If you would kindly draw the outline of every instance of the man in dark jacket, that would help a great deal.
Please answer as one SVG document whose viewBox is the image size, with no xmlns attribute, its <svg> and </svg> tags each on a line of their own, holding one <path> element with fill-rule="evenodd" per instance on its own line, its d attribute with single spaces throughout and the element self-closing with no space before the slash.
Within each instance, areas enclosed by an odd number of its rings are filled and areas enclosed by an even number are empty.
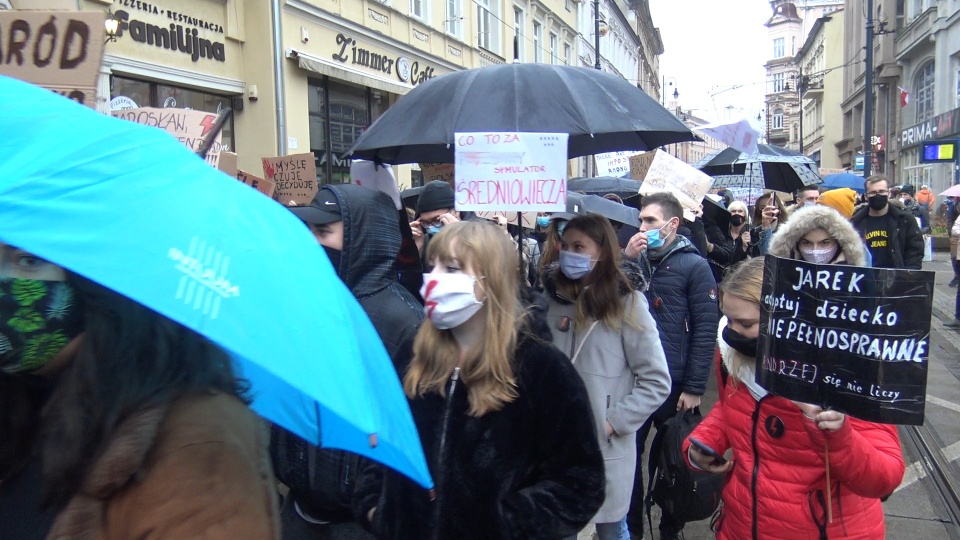
<svg viewBox="0 0 960 540">
<path fill-rule="evenodd" d="M 915 197 L 915 189 L 913 185 L 902 185 L 899 199 L 902 204 L 905 211 L 911 214 L 916 218 L 920 220 L 920 229 L 923 234 L 929 234 L 931 231 L 931 226 L 928 207 L 919 203 Z"/>
<path fill-rule="evenodd" d="M 393 265 L 402 242 L 394 202 L 385 193 L 354 185 L 328 185 L 321 188 L 310 206 L 290 209 L 294 214 L 306 223 L 326 252 L 339 277 L 355 296 L 374 326 L 395 366 L 409 364 L 413 339 L 424 316 L 423 308 L 399 282 Z M 276 475 L 291 489 L 281 511 L 284 540 L 372 538 L 360 526 L 352 522 L 351 504 L 359 456 L 342 451 L 320 449 L 277 427 L 273 431 L 271 449 Z M 315 353 L 322 354 L 321 344 Z"/>
<path fill-rule="evenodd" d="M 868 204 L 854 213 L 851 222 L 864 238 L 871 253 L 874 267 L 887 268 L 921 269 L 924 252 L 924 240 L 916 219 L 912 214 L 889 203 L 890 194 L 888 180 L 883 175 L 875 175 L 865 179 L 865 188 Z"/>
<path fill-rule="evenodd" d="M 651 425 L 660 429 L 664 422 L 682 409 L 688 410 L 699 406 L 701 397 L 705 391 L 714 356 L 719 317 L 717 305 L 717 286 L 708 263 L 686 238 L 676 235 L 682 219 L 682 208 L 678 200 L 670 193 L 655 193 L 644 197 L 640 214 L 640 232 L 631 239 L 624 253 L 630 259 L 639 257 L 639 264 L 650 286 L 646 292 L 651 312 L 657 324 L 672 380 L 671 395 L 639 430 L 637 436 L 638 455 L 642 453 Z M 642 468 L 637 469 L 628 521 L 631 530 L 642 531 L 644 487 Z M 660 539 L 678 538 L 683 526 L 663 516 L 660 523 Z M 651 451 L 648 461 L 655 462 L 657 456 Z"/>
</svg>

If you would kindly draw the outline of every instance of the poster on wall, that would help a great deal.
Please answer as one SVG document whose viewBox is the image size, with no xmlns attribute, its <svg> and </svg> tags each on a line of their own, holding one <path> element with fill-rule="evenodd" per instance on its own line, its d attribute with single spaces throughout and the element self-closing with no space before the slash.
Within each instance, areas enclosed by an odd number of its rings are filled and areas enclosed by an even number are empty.
<svg viewBox="0 0 960 540">
<path fill-rule="evenodd" d="M 0 74 L 38 85 L 92 108 L 96 108 L 96 88 L 103 56 L 103 43 L 105 13 L 98 11 L 85 12 L 67 11 L 18 11 L 0 10 Z"/>
<path fill-rule="evenodd" d="M 567 177 L 567 146 L 568 134 L 552 133 L 528 133 L 492 132 L 488 133 L 456 133 L 455 160 L 455 206 L 459 211 L 523 211 L 560 212 L 566 209 Z"/>
<path fill-rule="evenodd" d="M 930 342 L 930 327 L 934 279 L 934 272 L 815 264 L 766 255 L 761 300 L 760 333 L 757 352 L 756 382 L 771 392 L 789 399 L 834 409 L 863 420 L 891 424 L 919 425 L 923 424 Z"/>
</svg>

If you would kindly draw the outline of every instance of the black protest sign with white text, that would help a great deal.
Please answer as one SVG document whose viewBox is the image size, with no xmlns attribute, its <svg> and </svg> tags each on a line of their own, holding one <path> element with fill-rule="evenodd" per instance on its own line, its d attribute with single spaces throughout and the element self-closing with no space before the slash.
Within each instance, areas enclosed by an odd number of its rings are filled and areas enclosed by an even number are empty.
<svg viewBox="0 0 960 540">
<path fill-rule="evenodd" d="M 919 425 L 923 423 L 934 278 L 933 272 L 856 267 L 841 265 L 821 265 L 766 255 L 761 301 L 761 320 L 757 357 L 756 382 L 772 393 L 791 399 L 837 410 L 863 420 L 891 424 Z"/>
</svg>

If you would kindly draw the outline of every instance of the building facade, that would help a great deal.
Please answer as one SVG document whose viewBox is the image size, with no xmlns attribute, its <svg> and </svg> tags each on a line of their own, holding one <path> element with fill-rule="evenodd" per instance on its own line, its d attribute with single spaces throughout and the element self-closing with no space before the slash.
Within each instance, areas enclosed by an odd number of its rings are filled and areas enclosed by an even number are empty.
<svg viewBox="0 0 960 540">
<path fill-rule="evenodd" d="M 819 19 L 814 24 L 806 40 L 796 56 L 798 71 L 798 89 L 801 95 L 800 134 L 803 152 L 814 160 L 821 169 L 841 169 L 835 144 L 842 139 L 842 109 L 840 105 L 843 97 L 843 63 L 844 11 L 841 9 Z"/>
</svg>

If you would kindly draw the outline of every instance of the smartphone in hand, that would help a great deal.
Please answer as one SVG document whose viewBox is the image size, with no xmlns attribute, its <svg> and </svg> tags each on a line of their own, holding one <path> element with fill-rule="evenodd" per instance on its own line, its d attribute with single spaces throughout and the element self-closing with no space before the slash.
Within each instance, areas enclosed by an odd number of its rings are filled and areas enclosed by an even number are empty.
<svg viewBox="0 0 960 540">
<path fill-rule="evenodd" d="M 700 451 L 700 452 L 713 458 L 715 465 L 724 465 L 727 460 L 719 453 L 702 442 L 692 437 L 689 437 L 690 443 Z"/>
</svg>

